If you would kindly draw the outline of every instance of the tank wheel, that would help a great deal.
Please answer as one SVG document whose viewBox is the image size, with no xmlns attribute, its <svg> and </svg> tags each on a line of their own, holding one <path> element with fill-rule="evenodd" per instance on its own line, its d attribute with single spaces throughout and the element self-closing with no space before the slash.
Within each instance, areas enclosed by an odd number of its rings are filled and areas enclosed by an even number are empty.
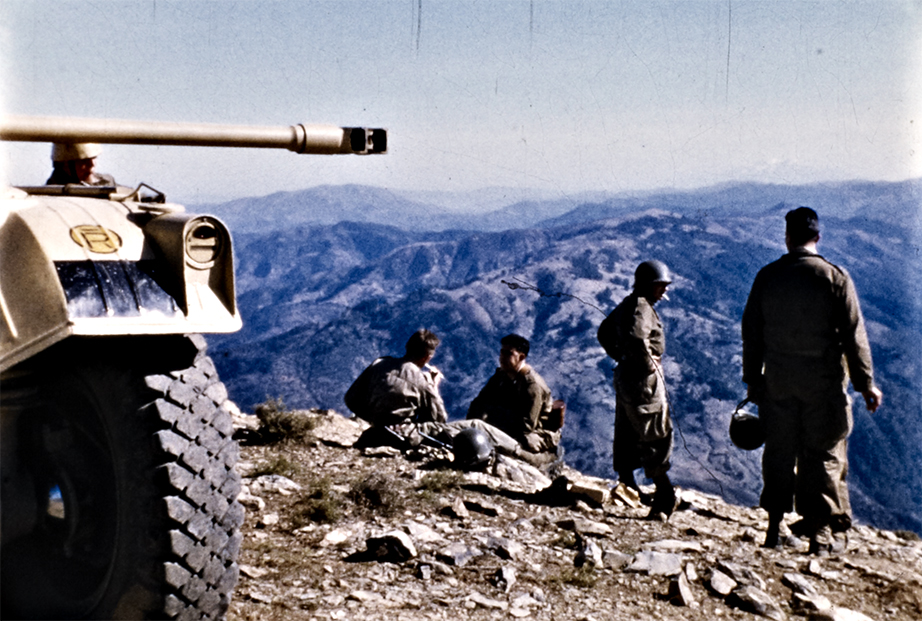
<svg viewBox="0 0 922 621">
<path fill-rule="evenodd" d="M 36 495 L 20 505 L 35 507 L 25 532 L 2 546 L 2 614 L 4 618 L 136 618 L 223 619 L 239 572 L 235 561 L 241 543 L 242 506 L 236 501 L 241 481 L 235 469 L 238 454 L 229 413 L 221 406 L 228 396 L 199 337 L 147 337 L 131 339 L 70 339 L 26 363 L 26 371 L 16 374 L 37 389 L 38 398 L 16 415 L 16 472 L 3 472 L 3 481 L 20 474 Z"/>
</svg>

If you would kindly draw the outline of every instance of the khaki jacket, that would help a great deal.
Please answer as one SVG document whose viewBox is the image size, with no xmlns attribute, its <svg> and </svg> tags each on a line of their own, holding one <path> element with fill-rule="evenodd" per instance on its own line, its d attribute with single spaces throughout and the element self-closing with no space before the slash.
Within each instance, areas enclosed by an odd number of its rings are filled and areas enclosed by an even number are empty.
<svg viewBox="0 0 922 621">
<path fill-rule="evenodd" d="M 378 426 L 385 426 L 409 422 L 446 422 L 447 414 L 443 401 L 436 387 L 429 377 L 413 362 L 404 358 L 383 357 L 376 360 L 365 369 L 348 390 L 344 399 L 350 410 L 358 416 Z"/>
<path fill-rule="evenodd" d="M 499 367 L 471 404 L 468 411 L 467 419 L 480 419 L 500 429 L 522 443 L 527 443 L 527 435 L 542 430 L 542 420 L 551 412 L 552 406 L 551 392 L 546 382 L 536 371 L 526 364 L 515 377 L 511 378 Z"/>
<path fill-rule="evenodd" d="M 672 433 L 672 424 L 668 414 L 668 401 L 663 373 L 660 361 L 665 351 L 665 336 L 663 326 L 658 314 L 649 300 L 634 291 L 624 299 L 601 324 L 598 333 L 598 341 L 606 351 L 618 364 L 615 371 L 614 384 L 619 407 L 628 418 L 642 441 L 651 441 L 667 437 Z"/>
<path fill-rule="evenodd" d="M 846 370 L 855 389 L 862 393 L 874 386 L 871 353 L 856 291 L 848 272 L 818 255 L 798 248 L 766 266 L 756 276 L 742 318 L 743 360 L 743 382 L 761 387 L 766 366 L 805 369 L 807 376 L 798 371 L 796 380 L 806 383 L 842 383 Z"/>
</svg>

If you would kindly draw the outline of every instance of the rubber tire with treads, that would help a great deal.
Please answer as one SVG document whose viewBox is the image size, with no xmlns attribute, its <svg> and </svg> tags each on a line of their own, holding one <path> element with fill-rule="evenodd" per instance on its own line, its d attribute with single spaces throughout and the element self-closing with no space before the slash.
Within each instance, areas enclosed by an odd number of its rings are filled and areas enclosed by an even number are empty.
<svg viewBox="0 0 922 621">
<path fill-rule="evenodd" d="M 7 618 L 138 618 L 218 619 L 225 616 L 238 575 L 236 557 L 240 547 L 243 510 L 236 500 L 241 482 L 235 467 L 238 453 L 229 413 L 222 407 L 228 395 L 205 351 L 204 338 L 167 336 L 111 339 L 69 339 L 21 365 L 38 398 L 17 416 L 17 469 L 23 469 L 34 482 L 38 511 L 32 531 L 3 546 L 2 557 L 2 617 Z M 61 511 L 48 511 L 49 489 L 59 490 Z"/>
</svg>

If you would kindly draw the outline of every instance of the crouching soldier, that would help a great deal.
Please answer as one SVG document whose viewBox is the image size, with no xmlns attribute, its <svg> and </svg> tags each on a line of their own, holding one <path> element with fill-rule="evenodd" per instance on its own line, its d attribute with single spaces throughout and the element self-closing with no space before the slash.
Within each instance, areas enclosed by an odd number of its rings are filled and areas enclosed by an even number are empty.
<svg viewBox="0 0 922 621">
<path fill-rule="evenodd" d="M 511 333 L 500 340 L 499 367 L 470 405 L 467 416 L 468 420 L 482 420 L 502 430 L 515 439 L 532 454 L 532 461 L 554 462 L 558 457 L 561 434 L 563 402 L 552 400 L 550 389 L 545 381 L 526 361 L 530 348 L 529 340 L 519 335 Z"/>
<path fill-rule="evenodd" d="M 639 491 L 632 472 L 641 467 L 657 486 L 648 518 L 667 519 L 676 507 L 676 495 L 668 475 L 673 442 L 673 428 L 669 413 L 661 360 L 665 347 L 664 328 L 653 304 L 664 298 L 671 276 L 665 264 L 654 260 L 641 263 L 636 270 L 633 290 L 602 323 L 598 332 L 598 340 L 608 355 L 617 362 L 614 377 L 616 404 L 613 452 L 613 465 L 622 483 Z"/>
<path fill-rule="evenodd" d="M 453 438 L 466 428 L 477 428 L 486 435 L 498 452 L 528 461 L 527 454 L 512 437 L 497 428 L 482 421 L 461 421 L 447 422 L 447 414 L 438 386 L 443 376 L 430 363 L 440 342 L 439 338 L 429 330 L 421 329 L 412 335 L 405 346 L 406 354 L 400 358 L 385 356 L 376 360 L 363 371 L 346 392 L 344 399 L 348 408 L 357 416 L 371 423 L 372 427 L 360 441 L 360 445 L 396 444 L 402 447 L 417 445 L 421 438 L 429 438 L 447 446 L 451 446 Z"/>
</svg>

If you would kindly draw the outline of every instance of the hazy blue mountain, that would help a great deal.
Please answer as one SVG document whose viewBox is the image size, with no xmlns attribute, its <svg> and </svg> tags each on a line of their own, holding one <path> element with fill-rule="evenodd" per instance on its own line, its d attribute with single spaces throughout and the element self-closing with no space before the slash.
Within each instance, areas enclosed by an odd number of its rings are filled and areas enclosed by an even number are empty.
<svg viewBox="0 0 922 621">
<path fill-rule="evenodd" d="M 544 192 L 499 188 L 489 188 L 475 192 L 406 192 L 358 185 L 320 186 L 305 190 L 240 199 L 220 204 L 195 205 L 189 208 L 198 212 L 210 212 L 222 218 L 236 234 L 291 230 L 301 226 L 331 224 L 346 221 L 381 224 L 416 231 L 442 231 L 454 229 L 493 231 L 578 224 L 650 209 L 662 209 L 691 216 L 761 214 L 768 205 L 792 206 L 811 205 L 821 213 L 842 218 L 860 217 L 885 221 L 904 226 L 918 225 L 922 179 L 898 183 L 848 182 L 800 186 L 750 183 L 732 183 L 687 192 L 655 191 L 616 194 L 596 192 L 562 196 Z"/>
<path fill-rule="evenodd" d="M 282 396 L 290 406 L 345 409 L 341 396 L 358 373 L 379 354 L 401 354 L 406 337 L 421 326 L 435 330 L 444 340 L 434 362 L 447 376 L 442 391 L 452 417 L 459 418 L 497 364 L 498 338 L 511 331 L 532 339 L 530 360 L 569 407 L 564 439 L 568 462 L 588 473 L 610 475 L 614 394 L 610 385 L 612 364 L 594 339 L 600 321 L 628 291 L 637 262 L 652 257 L 666 261 L 678 275 L 669 297 L 659 308 L 668 329 L 665 365 L 677 427 L 674 472 L 676 481 L 747 505 L 758 502 L 760 452 L 743 452 L 730 445 L 726 430 L 733 407 L 741 399 L 739 319 L 753 278 L 760 267 L 783 254 L 783 211 L 773 195 L 758 214 L 723 215 L 718 207 L 703 212 L 690 207 L 699 199 L 690 197 L 675 210 L 652 209 L 602 220 L 498 232 L 461 231 L 413 233 L 388 225 L 347 223 L 236 235 L 238 290 L 245 328 L 237 334 L 211 338 L 213 354 L 233 397 L 246 409 L 270 396 Z M 851 271 L 861 297 L 885 404 L 875 417 L 855 406 L 855 429 L 850 442 L 850 480 L 857 517 L 880 526 L 922 531 L 922 302 L 918 246 L 909 227 L 864 217 L 858 200 L 850 218 L 823 216 L 822 254 Z"/>
</svg>

